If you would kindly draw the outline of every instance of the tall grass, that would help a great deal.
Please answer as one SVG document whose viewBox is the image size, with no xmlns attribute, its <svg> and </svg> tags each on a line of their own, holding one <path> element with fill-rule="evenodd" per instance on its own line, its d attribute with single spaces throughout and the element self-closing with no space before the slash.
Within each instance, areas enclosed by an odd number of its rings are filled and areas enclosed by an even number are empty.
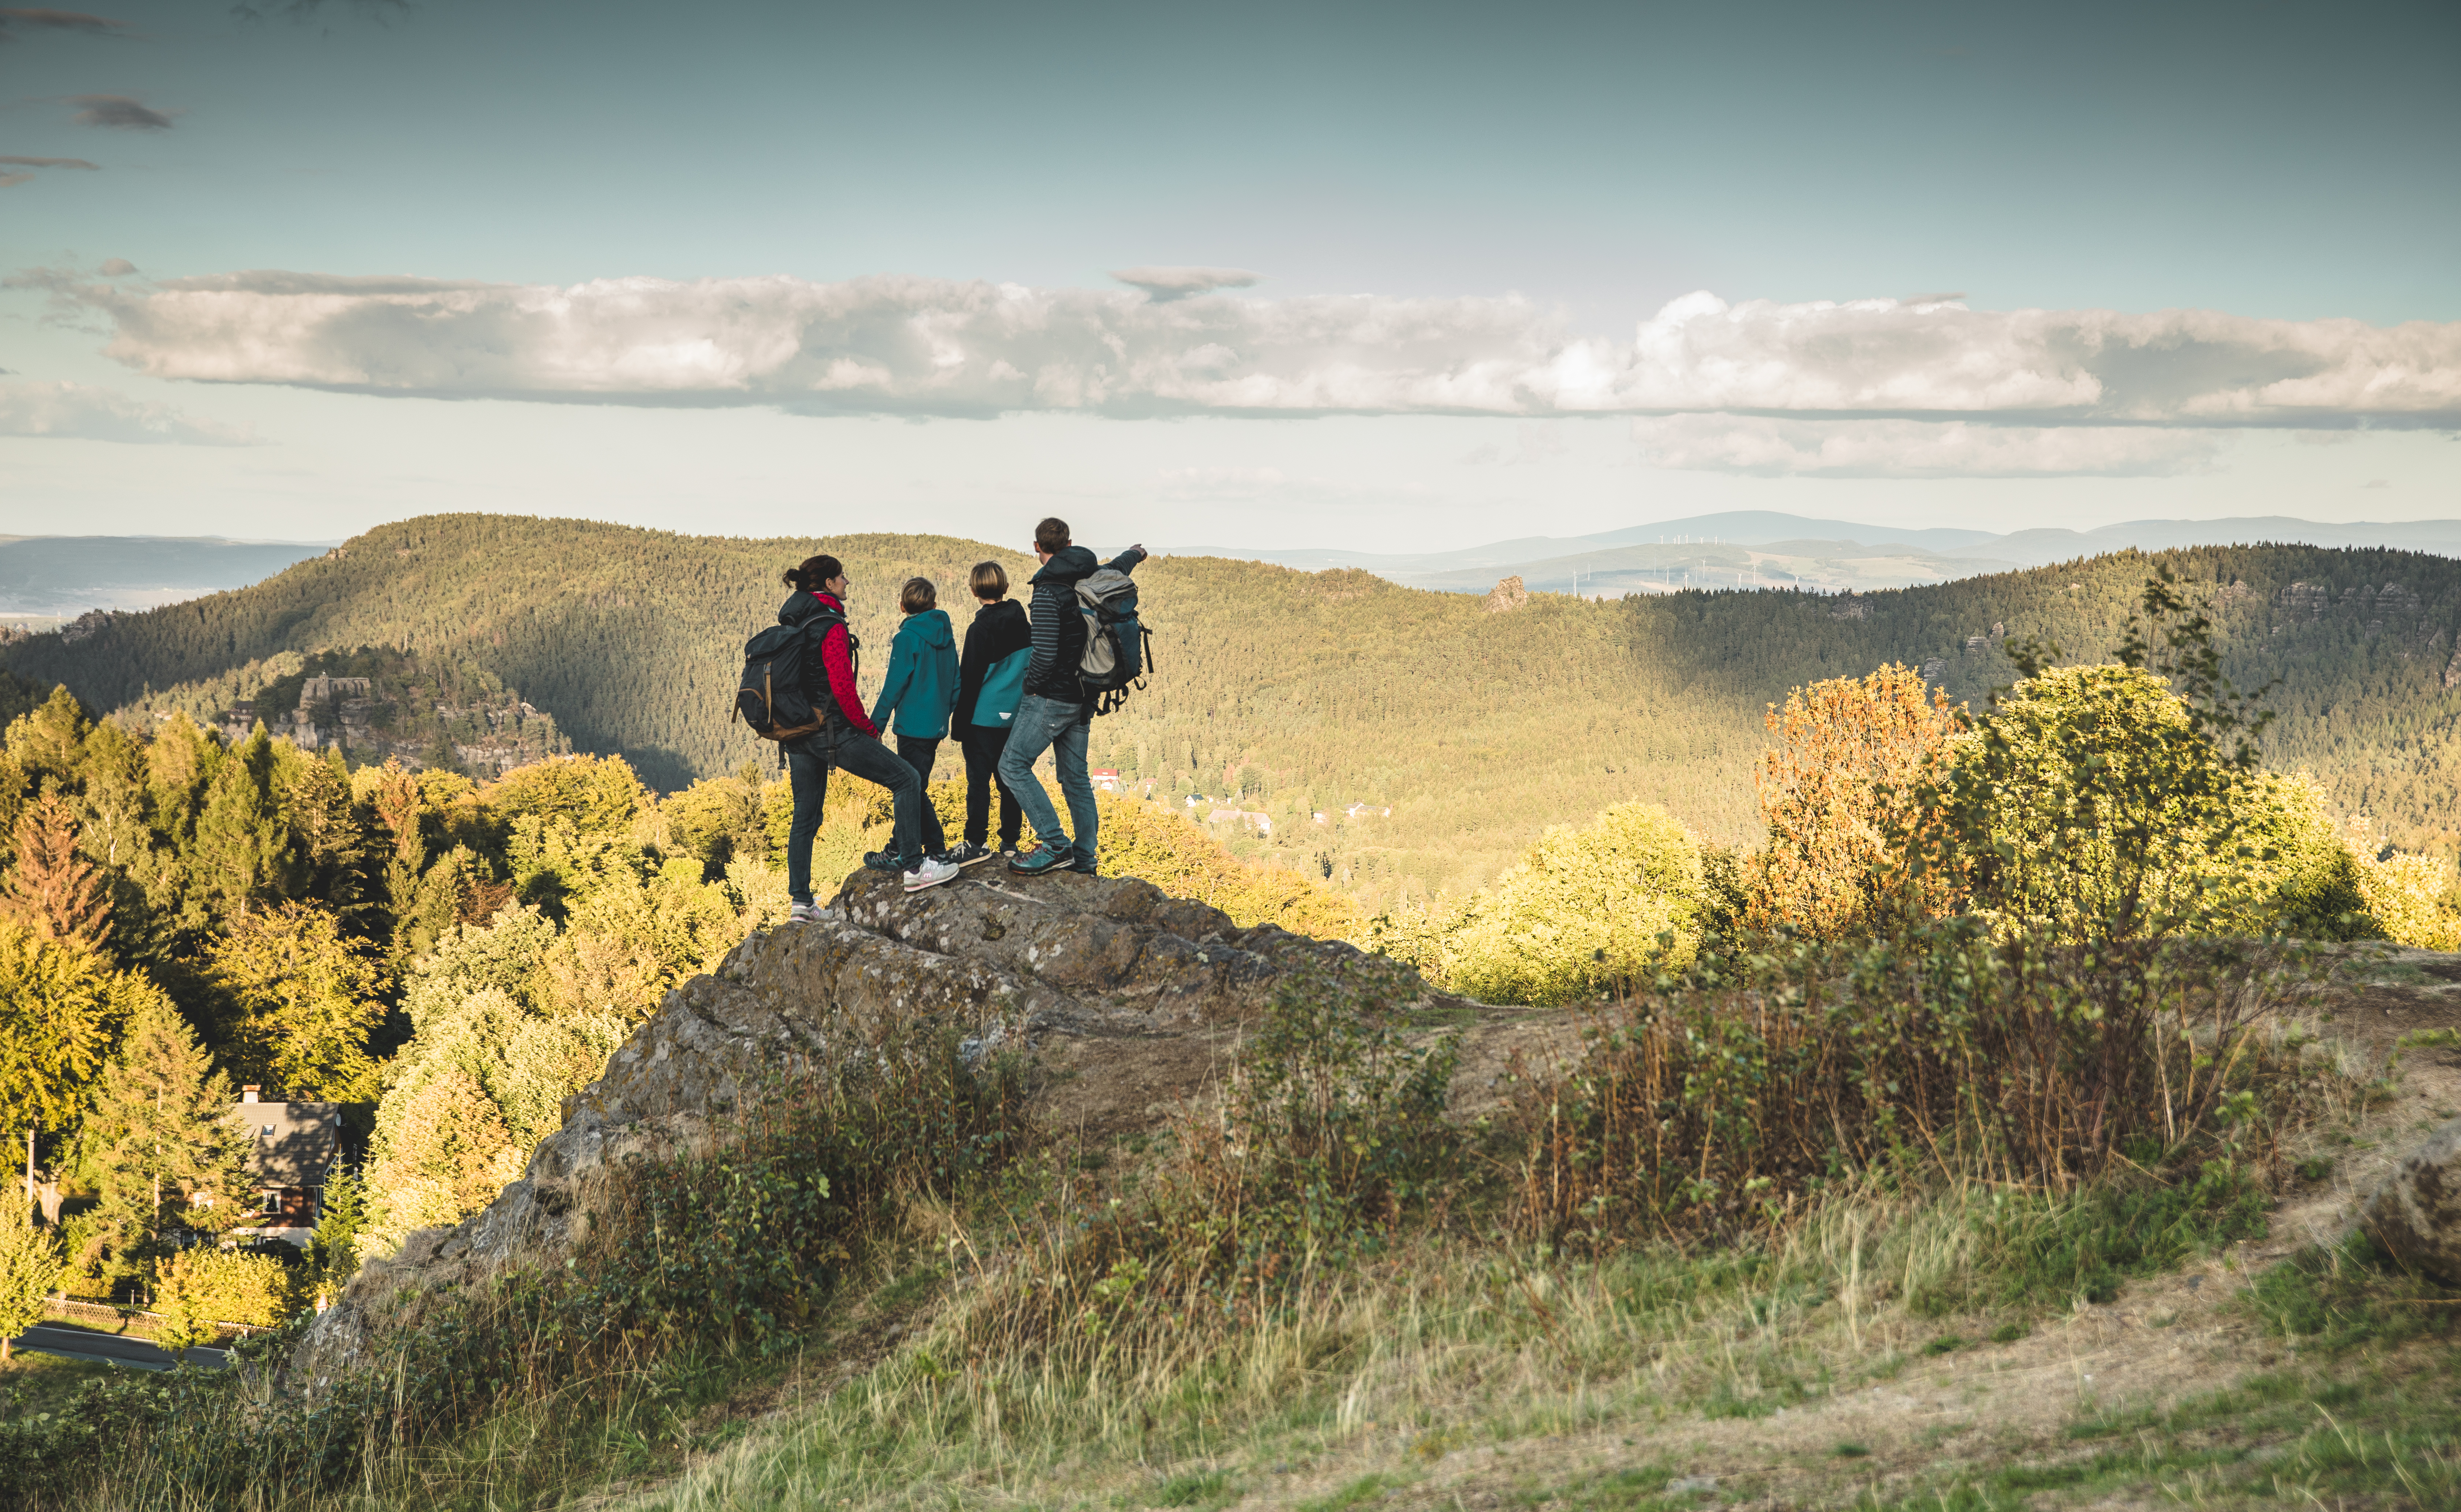
<svg viewBox="0 0 2461 1512">
<path fill-rule="evenodd" d="M 728 1143 L 634 1161 L 606 1173 L 587 1240 L 561 1268 L 508 1271 L 405 1312 L 373 1371 L 311 1405 L 226 1382 L 122 1435 L 109 1469 L 72 1499 L 80 1506 L 491 1506 L 546 1500 L 692 1460 L 660 1501 L 681 1508 L 793 1501 L 891 1505 L 1024 1499 L 1037 1484 L 1133 1482 L 1166 1465 L 1214 1498 L 1260 1462 L 1392 1437 L 1402 1454 L 1676 1412 L 1762 1415 L 1893 1369 L 1954 1316 L 2012 1328 L 2261 1225 L 2261 1173 L 2322 1073 L 2258 1012 L 2299 983 L 2283 957 L 2206 949 L 2148 955 L 2118 1014 L 2078 980 L 2092 963 L 1949 931 L 1886 952 L 1790 953 L 1710 969 L 1603 1011 L 1574 1065 L 1529 1071 L 1514 1114 L 1487 1128 L 1443 1118 L 1458 1046 L 1410 1028 L 1404 980 L 1368 969 L 1292 981 L 1248 1035 L 1219 1102 L 1187 1112 L 1123 1163 L 1059 1143 L 1022 1152 L 1011 1086 L 922 1041 L 824 1083 L 780 1089 Z M 738 1441 L 746 1393 L 774 1392 L 792 1414 Z M 888 1343 L 888 1321 L 927 1326 Z"/>
</svg>

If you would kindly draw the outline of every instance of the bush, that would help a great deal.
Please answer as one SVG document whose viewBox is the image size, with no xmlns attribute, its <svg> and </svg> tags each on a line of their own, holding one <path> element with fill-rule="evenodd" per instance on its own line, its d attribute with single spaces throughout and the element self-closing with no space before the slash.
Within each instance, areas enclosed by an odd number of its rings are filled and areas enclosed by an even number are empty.
<svg viewBox="0 0 2461 1512">
<path fill-rule="evenodd" d="M 1849 1174 L 1948 1173 L 2061 1192 L 2102 1175 L 2125 1149 L 2144 1162 L 2196 1144 L 2268 1143 L 2259 1117 L 2299 1097 L 2306 1073 L 2292 1045 L 2272 1046 L 2257 1024 L 2258 1008 L 2300 963 L 2271 954 L 2190 945 L 2086 949 L 1993 938 L 1982 923 L 1955 919 L 1859 951 L 1799 945 L 1739 960 L 1715 962 L 1599 1014 L 1580 1060 L 1568 1075 L 1524 1075 L 1512 1118 L 1526 1150 L 1516 1203 L 1520 1225 L 1542 1240 L 1605 1242 L 1637 1234 L 1733 1234 L 1789 1223 L 1821 1188 Z"/>
<path fill-rule="evenodd" d="M 68 1408 L 48 1414 L 0 1416 L 0 1504 L 32 1507 L 49 1504 L 78 1484 L 100 1464 L 126 1459 L 172 1413 L 194 1384 L 189 1379 L 129 1372 L 129 1378 L 84 1381 Z"/>
<path fill-rule="evenodd" d="M 179 1250 L 156 1262 L 155 1310 L 166 1318 L 166 1347 L 181 1348 L 210 1341 L 219 1331 L 217 1324 L 234 1324 L 264 1328 L 274 1327 L 299 1309 L 291 1271 L 277 1256 L 201 1247 Z"/>
<path fill-rule="evenodd" d="M 1552 1005 L 1579 1000 L 1666 968 L 1686 965 L 1697 949 L 1709 899 L 1700 846 L 1690 833 L 1658 805 L 1632 803 L 1607 809 L 1591 828 L 1551 827 L 1496 884 L 1454 908 L 1430 914 L 1401 910 L 1377 920 L 1369 938 L 1375 948 L 1418 967 L 1447 988 L 1491 1002 Z"/>
</svg>

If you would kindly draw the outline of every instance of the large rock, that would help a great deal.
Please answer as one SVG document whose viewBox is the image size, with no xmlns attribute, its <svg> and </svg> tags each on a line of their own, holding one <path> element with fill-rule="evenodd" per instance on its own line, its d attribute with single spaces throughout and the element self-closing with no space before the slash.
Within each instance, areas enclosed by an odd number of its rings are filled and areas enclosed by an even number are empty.
<svg viewBox="0 0 2461 1512">
<path fill-rule="evenodd" d="M 1294 935 L 1270 925 L 1241 930 L 1223 912 L 1136 881 L 1060 875 L 1025 879 L 985 867 L 942 887 L 909 896 L 894 876 L 865 871 L 850 879 L 819 922 L 758 932 L 729 954 L 717 971 L 679 987 L 610 1058 L 601 1078 L 567 1102 L 563 1127 L 535 1149 L 524 1174 L 485 1209 L 454 1227 L 419 1231 L 392 1259 L 369 1263 L 293 1354 L 289 1377 L 312 1390 L 366 1359 L 368 1342 L 392 1310 L 480 1269 L 518 1258 L 552 1258 L 570 1246 L 588 1204 L 588 1178 L 628 1149 L 673 1148 L 717 1131 L 748 1088 L 910 1039 L 918 1019 L 956 1034 L 966 1054 L 1015 1049 L 1030 1058 L 1028 1117 L 1047 1126 L 1102 1136 L 1154 1123 L 1204 1088 L 1224 1061 L 1240 1024 L 1255 1017 L 1293 971 L 1309 965 L 1338 968 L 1365 961 L 1353 947 Z"/>
<path fill-rule="evenodd" d="M 2436 1128 L 2423 1143 L 2405 1156 L 2362 1207 L 2361 1224 L 2402 1262 L 2447 1284 L 2461 1285 L 2461 1118 Z"/>
</svg>

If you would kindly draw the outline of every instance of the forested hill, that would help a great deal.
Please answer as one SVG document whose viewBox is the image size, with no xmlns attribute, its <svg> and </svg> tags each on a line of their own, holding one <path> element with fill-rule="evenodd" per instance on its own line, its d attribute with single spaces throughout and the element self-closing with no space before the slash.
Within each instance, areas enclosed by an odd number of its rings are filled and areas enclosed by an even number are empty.
<svg viewBox="0 0 2461 1512">
<path fill-rule="evenodd" d="M 1954 696 L 1978 699 L 2012 674 L 1994 632 L 2055 640 L 2075 660 L 2105 659 L 2146 576 L 2162 561 L 2215 602 L 2233 675 L 2249 687 L 2279 678 L 2272 763 L 2316 771 L 2345 808 L 2372 815 L 2402 844 L 2450 850 L 2456 782 L 2454 643 L 2461 630 L 2461 561 L 2402 552 L 2261 545 L 2114 557 L 1845 599 L 1778 592 L 1683 593 L 1599 604 L 1543 594 L 1502 613 L 1476 598 L 1399 587 L 1359 570 L 1315 573 L 1212 558 L 1158 558 L 1138 572 L 1160 671 L 1150 689 L 1095 729 L 1094 762 L 1270 818 L 1270 838 L 1238 820 L 1239 846 L 1317 871 L 1378 903 L 1401 886 L 1459 889 L 1487 880 L 1548 822 L 1585 820 L 1611 801 L 1660 800 L 1711 839 L 1744 840 L 1756 828 L 1749 763 L 1763 744 L 1762 710 L 1798 684 L 1895 662 L 1930 664 Z M 898 585 L 915 572 L 934 579 L 962 629 L 965 569 L 996 556 L 1021 586 L 1031 560 L 952 538 L 874 535 L 769 542 L 698 538 L 580 522 L 466 515 L 429 517 L 382 527 L 256 586 L 114 621 L 77 643 L 47 635 L 0 650 L 9 668 L 46 686 L 61 680 L 99 711 L 196 702 L 203 688 L 245 697 L 279 654 L 381 645 L 466 657 L 549 711 L 578 749 L 626 754 L 652 784 L 671 789 L 765 754 L 727 714 L 742 640 L 774 615 L 780 568 L 818 549 L 847 561 L 870 693 L 885 664 Z M 1393 813 L 1346 818 L 1354 801 Z"/>
</svg>

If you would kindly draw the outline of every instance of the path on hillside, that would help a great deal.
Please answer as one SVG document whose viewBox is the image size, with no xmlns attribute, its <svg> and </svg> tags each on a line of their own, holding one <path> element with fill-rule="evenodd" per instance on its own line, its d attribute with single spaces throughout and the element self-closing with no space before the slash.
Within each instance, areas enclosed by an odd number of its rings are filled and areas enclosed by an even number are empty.
<svg viewBox="0 0 2461 1512">
<path fill-rule="evenodd" d="M 10 1342 L 12 1351 L 30 1351 L 162 1373 L 173 1369 L 171 1352 L 141 1337 L 110 1333 L 67 1323 L 48 1322 L 38 1324 Z M 184 1352 L 188 1363 L 210 1369 L 222 1369 L 228 1363 L 225 1351 L 200 1347 Z"/>
</svg>

